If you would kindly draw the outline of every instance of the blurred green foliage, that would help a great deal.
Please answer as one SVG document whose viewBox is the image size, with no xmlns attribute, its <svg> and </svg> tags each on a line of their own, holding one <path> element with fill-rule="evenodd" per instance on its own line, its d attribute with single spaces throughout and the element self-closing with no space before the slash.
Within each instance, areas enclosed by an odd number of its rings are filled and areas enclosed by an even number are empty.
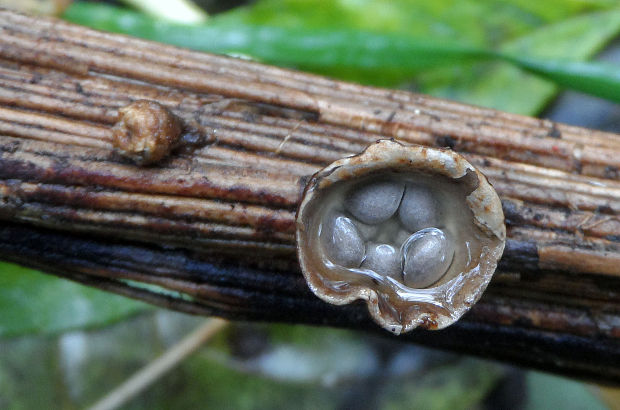
<svg viewBox="0 0 620 410">
<path fill-rule="evenodd" d="M 584 384 L 574 381 L 564 379 L 538 372 L 532 372 L 528 374 L 526 381 L 526 386 L 529 396 L 526 403 L 525 410 L 560 409 L 576 409 L 599 410 L 605 410 L 606 408 Z"/>
<path fill-rule="evenodd" d="M 455 356 L 430 358 L 432 351 L 401 344 L 394 340 L 381 345 L 381 352 L 392 361 L 402 362 L 402 356 L 388 356 L 404 348 L 407 357 L 424 361 L 421 365 L 389 370 L 389 359 L 380 365 L 376 348 L 357 332 L 342 330 L 298 326 L 233 324 L 228 331 L 221 332 L 210 345 L 182 363 L 153 386 L 123 407 L 134 409 L 206 408 L 211 409 L 327 409 L 350 408 L 361 395 L 374 403 L 364 403 L 366 408 L 444 410 L 472 409 L 493 387 L 503 372 L 498 366 L 488 362 Z M 100 330 L 89 332 L 70 332 L 57 337 L 0 340 L 0 348 L 4 351 L 12 351 L 12 355 L 0 355 L 0 408 L 22 409 L 43 408 L 86 408 L 154 357 L 178 341 L 180 337 L 201 324 L 204 319 L 171 312 L 155 311 Z M 260 334 L 264 345 L 247 358 L 231 353 L 230 346 L 236 338 L 250 339 Z M 176 328 L 174 337 L 166 337 L 170 327 Z M 312 344 L 298 344 L 308 336 Z"/>
<path fill-rule="evenodd" d="M 453 75 L 435 80 L 433 74 L 427 75 L 425 91 L 434 95 L 521 114 L 534 115 L 540 112 L 555 95 L 558 89 L 553 83 L 527 73 L 515 66 L 494 62 L 482 62 L 464 68 L 460 67 L 453 69 Z M 563 80 L 564 71 L 577 63 L 571 60 L 587 59 L 620 33 L 620 10 L 609 11 L 580 15 L 543 26 L 502 44 L 501 49 L 509 55 L 538 57 L 560 61 L 560 65 L 555 70 L 555 80 Z M 605 75 L 611 79 L 620 77 L 620 67 L 614 66 Z M 615 93 L 614 100 L 620 98 L 620 92 L 618 88 L 604 86 L 604 89 Z M 576 70 L 576 75 L 585 75 L 585 70 Z M 588 77 L 583 77 L 581 81 L 586 82 Z M 539 60 L 543 65 L 546 60 Z M 605 66 L 599 62 L 598 67 Z M 572 84 L 579 85 L 580 81 Z"/>
<path fill-rule="evenodd" d="M 54 334 L 76 328 L 85 328 L 109 324 L 148 308 L 146 304 L 84 286 L 12 264 L 0 263 L 0 337 L 18 336 L 26 334 Z"/>
<path fill-rule="evenodd" d="M 404 0 L 340 0 L 329 2 L 317 0 L 263 0 L 214 16 L 202 25 L 181 25 L 153 19 L 128 10 L 92 3 L 77 3 L 66 12 L 65 19 L 92 27 L 216 53 L 243 54 L 268 63 L 293 67 L 367 84 L 385 86 L 405 86 L 422 92 L 517 113 L 532 115 L 538 113 L 558 90 L 553 84 L 525 72 L 534 73 L 560 85 L 620 102 L 620 75 L 617 67 L 598 63 L 576 63 L 590 57 L 620 32 L 620 10 L 618 3 L 610 1 L 538 1 L 535 6 L 523 1 L 440 0 L 431 2 Z"/>
</svg>

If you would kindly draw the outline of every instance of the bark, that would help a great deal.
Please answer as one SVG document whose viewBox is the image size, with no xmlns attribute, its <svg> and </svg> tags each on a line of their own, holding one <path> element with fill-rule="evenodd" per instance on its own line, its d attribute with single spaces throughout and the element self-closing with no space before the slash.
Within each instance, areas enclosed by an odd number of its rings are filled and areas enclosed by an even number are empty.
<svg viewBox="0 0 620 410">
<path fill-rule="evenodd" d="M 38 19 L 0 10 L 0 220 L 0 258 L 177 310 L 244 320 L 280 321 L 348 327 L 390 336 L 369 322 L 363 305 L 336 307 L 321 302 L 308 291 L 295 258 L 294 217 L 300 195 L 310 175 L 333 160 L 355 153 L 380 138 L 458 150 L 485 173 L 501 196 L 508 227 L 508 242 L 499 270 L 481 301 L 455 326 L 439 332 L 416 331 L 400 338 L 557 372 L 615 383 L 620 379 L 620 315 L 620 136 L 457 103 L 406 92 L 366 87 L 226 57 L 199 53 L 118 35 L 102 33 L 50 19 Z M 120 109 L 141 98 L 158 102 L 179 118 L 184 127 L 177 148 L 164 160 L 148 167 L 134 165 L 115 149 L 113 131 Z M 154 285 L 173 291 L 162 295 L 140 284 Z"/>
</svg>

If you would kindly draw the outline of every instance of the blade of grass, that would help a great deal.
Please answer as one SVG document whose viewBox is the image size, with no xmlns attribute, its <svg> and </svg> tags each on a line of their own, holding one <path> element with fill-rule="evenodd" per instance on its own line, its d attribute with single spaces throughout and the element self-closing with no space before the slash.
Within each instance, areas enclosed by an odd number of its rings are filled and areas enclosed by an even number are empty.
<svg viewBox="0 0 620 410">
<path fill-rule="evenodd" d="M 563 87 L 579 91 L 616 102 L 620 104 L 620 66 L 613 64 L 601 62 L 587 62 L 556 60 L 548 60 L 518 57 L 507 55 L 503 55 L 500 57 L 526 71 L 546 78 Z"/>
<path fill-rule="evenodd" d="M 184 360 L 200 348 L 229 323 L 225 320 L 217 318 L 207 319 L 207 321 L 159 357 L 140 370 L 123 383 L 89 408 L 92 410 L 109 410 L 118 409 L 137 396 L 156 382 Z"/>
</svg>

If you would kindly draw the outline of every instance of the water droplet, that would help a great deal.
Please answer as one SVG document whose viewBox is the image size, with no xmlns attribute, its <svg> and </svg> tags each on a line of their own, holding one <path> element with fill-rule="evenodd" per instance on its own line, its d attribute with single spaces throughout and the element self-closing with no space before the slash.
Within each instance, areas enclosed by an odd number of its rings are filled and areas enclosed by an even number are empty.
<svg viewBox="0 0 620 410">
<path fill-rule="evenodd" d="M 404 262 L 403 266 L 404 280 L 405 285 L 414 288 L 422 288 L 427 287 L 438 281 L 447 271 L 452 261 L 454 253 L 454 245 L 447 237 L 442 230 L 435 228 L 427 228 L 414 233 L 403 245 Z"/>
</svg>

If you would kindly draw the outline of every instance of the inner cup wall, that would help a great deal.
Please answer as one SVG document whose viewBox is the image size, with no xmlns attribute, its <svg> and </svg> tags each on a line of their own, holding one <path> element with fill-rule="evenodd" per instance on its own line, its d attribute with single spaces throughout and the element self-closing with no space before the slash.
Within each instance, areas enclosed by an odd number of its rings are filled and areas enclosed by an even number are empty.
<svg viewBox="0 0 620 410">
<path fill-rule="evenodd" d="M 473 268 L 478 265 L 481 251 L 480 241 L 485 236 L 475 224 L 473 214 L 466 201 L 466 197 L 476 188 L 467 183 L 440 175 L 431 175 L 416 171 L 404 171 L 392 170 L 372 173 L 355 179 L 340 181 L 317 193 L 312 201 L 306 228 L 312 251 L 313 264 L 322 265 L 321 274 L 325 282 L 333 284 L 334 290 L 343 290 L 352 286 L 383 286 L 368 276 L 347 268 L 330 264 L 319 237 L 330 214 L 340 213 L 355 220 L 356 218 L 346 211 L 344 204 L 345 198 L 353 188 L 380 181 L 397 181 L 405 184 L 410 183 L 426 186 L 434 195 L 440 216 L 436 228 L 442 229 L 454 244 L 455 251 L 452 263 L 445 274 L 436 282 L 429 286 L 429 288 L 438 286 Z M 378 224 L 393 228 L 400 224 L 397 211 L 389 220 Z M 402 238 L 384 236 L 385 242 L 399 248 L 402 244 Z"/>
</svg>

